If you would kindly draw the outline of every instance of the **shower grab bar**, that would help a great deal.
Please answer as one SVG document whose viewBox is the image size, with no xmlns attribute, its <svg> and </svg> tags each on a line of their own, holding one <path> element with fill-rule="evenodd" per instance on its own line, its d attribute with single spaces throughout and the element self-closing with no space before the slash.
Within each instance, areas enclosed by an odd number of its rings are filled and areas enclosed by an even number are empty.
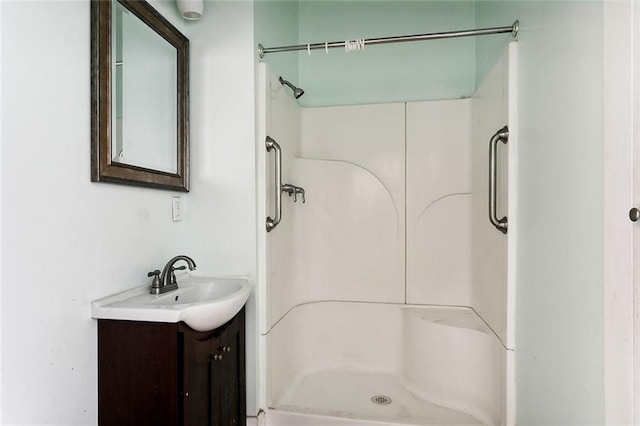
<svg viewBox="0 0 640 426">
<path fill-rule="evenodd" d="M 281 219 L 282 199 L 281 201 L 282 185 L 281 162 L 281 149 L 279 145 L 275 140 L 268 136 L 266 138 L 265 145 L 267 152 L 274 150 L 275 152 L 275 217 L 271 218 L 269 215 L 266 219 L 266 229 L 268 233 L 275 228 L 279 223 Z"/>
<path fill-rule="evenodd" d="M 489 144 L 489 219 L 491 223 L 496 229 L 506 235 L 508 228 L 508 218 L 505 216 L 500 219 L 497 218 L 497 146 L 498 142 L 502 142 L 503 144 L 507 144 L 509 136 L 508 126 L 504 126 L 491 137 Z"/>
<path fill-rule="evenodd" d="M 267 152 L 274 150 L 275 152 L 275 217 L 271 218 L 269 215 L 266 219 L 266 229 L 268 233 L 280 223 L 282 214 L 282 193 L 286 192 L 290 197 L 293 196 L 293 201 L 297 203 L 298 195 L 302 195 L 302 203 L 306 203 L 305 190 L 298 186 L 286 183 L 282 184 L 282 153 L 281 148 L 277 142 L 272 138 L 268 136 L 266 138 L 265 145 Z"/>
</svg>

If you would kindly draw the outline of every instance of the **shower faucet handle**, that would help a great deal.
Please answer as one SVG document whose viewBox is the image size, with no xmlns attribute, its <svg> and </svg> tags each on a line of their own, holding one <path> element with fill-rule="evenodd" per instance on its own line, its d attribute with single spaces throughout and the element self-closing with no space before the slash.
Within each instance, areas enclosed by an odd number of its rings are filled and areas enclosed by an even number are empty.
<svg viewBox="0 0 640 426">
<path fill-rule="evenodd" d="M 298 198 L 298 194 L 302 194 L 302 203 L 306 203 L 305 195 L 305 191 L 303 188 L 290 184 L 283 184 L 282 187 L 282 192 L 283 192 L 287 193 L 290 197 L 293 196 L 294 200 L 292 201 L 297 202 Z"/>
<path fill-rule="evenodd" d="M 294 203 L 296 200 L 296 196 L 295 198 L 296 192 L 296 188 L 294 185 L 288 184 L 287 185 L 286 183 L 282 185 L 282 192 L 286 192 L 291 198 L 292 194 L 294 197 Z"/>
</svg>

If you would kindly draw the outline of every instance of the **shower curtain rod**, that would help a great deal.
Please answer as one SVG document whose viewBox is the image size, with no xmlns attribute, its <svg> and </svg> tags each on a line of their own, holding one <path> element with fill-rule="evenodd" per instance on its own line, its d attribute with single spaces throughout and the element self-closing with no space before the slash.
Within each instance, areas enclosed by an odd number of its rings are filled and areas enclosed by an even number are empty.
<svg viewBox="0 0 640 426">
<path fill-rule="evenodd" d="M 260 58 L 264 58 L 265 54 L 271 53 L 295 51 L 326 49 L 342 47 L 347 49 L 351 46 L 355 46 L 354 50 L 361 50 L 367 45 L 385 44 L 391 43 L 430 40 L 465 37 L 471 36 L 488 35 L 506 33 L 511 33 L 512 37 L 516 37 L 519 29 L 519 21 L 517 20 L 510 26 L 498 27 L 479 29 L 436 33 L 412 35 L 385 37 L 368 39 L 350 40 L 335 42 L 315 43 L 274 47 L 269 47 L 265 48 L 262 44 L 258 44 L 258 51 Z"/>
</svg>

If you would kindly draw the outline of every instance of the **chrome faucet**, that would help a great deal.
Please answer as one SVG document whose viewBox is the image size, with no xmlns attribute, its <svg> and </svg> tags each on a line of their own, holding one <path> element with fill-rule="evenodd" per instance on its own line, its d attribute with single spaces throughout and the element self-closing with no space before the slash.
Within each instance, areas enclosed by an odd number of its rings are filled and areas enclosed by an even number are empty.
<svg viewBox="0 0 640 426">
<path fill-rule="evenodd" d="M 178 285 L 174 271 L 177 270 L 183 270 L 187 268 L 184 266 L 177 267 L 172 266 L 178 261 L 183 260 L 187 263 L 190 271 L 196 269 L 196 264 L 190 257 L 183 255 L 179 255 L 169 260 L 161 272 L 157 270 L 148 273 L 149 277 L 154 276 L 150 291 L 151 294 L 161 294 L 178 288 Z"/>
</svg>

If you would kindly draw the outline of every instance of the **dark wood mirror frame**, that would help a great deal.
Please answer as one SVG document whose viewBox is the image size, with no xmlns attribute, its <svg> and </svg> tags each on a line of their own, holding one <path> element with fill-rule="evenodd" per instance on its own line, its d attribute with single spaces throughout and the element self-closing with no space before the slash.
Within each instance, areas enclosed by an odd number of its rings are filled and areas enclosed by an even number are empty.
<svg viewBox="0 0 640 426">
<path fill-rule="evenodd" d="M 177 112 L 178 117 L 177 130 L 177 173 L 169 173 L 120 163 L 112 162 L 112 65 L 111 31 L 112 27 L 112 0 L 91 0 L 91 180 L 95 182 L 108 182 L 189 192 L 189 41 L 167 20 L 145 1 L 139 0 L 117 0 L 169 43 L 177 49 Z"/>
</svg>

